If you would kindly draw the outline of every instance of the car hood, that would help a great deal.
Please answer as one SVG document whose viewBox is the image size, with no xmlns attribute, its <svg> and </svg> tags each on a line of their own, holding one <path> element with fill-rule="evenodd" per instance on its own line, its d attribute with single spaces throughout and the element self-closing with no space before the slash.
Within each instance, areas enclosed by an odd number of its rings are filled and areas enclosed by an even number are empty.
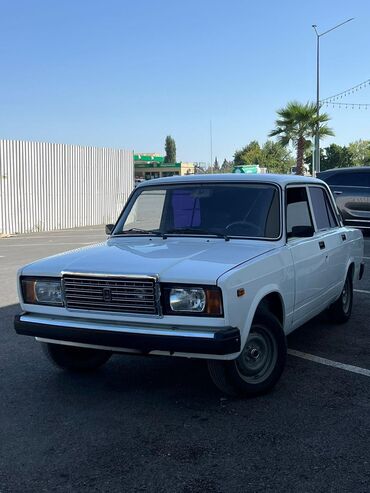
<svg viewBox="0 0 370 493">
<path fill-rule="evenodd" d="M 179 238 L 171 237 L 167 239 L 142 237 L 112 238 L 103 243 L 74 250 L 40 260 L 28 265 L 21 270 L 21 275 L 42 276 L 60 276 L 62 272 L 72 272 L 89 274 L 156 275 L 163 282 L 174 282 L 214 284 L 221 275 L 238 265 L 270 251 L 275 247 L 272 243 L 260 241 L 246 240 L 233 240 L 197 238 Z"/>
</svg>

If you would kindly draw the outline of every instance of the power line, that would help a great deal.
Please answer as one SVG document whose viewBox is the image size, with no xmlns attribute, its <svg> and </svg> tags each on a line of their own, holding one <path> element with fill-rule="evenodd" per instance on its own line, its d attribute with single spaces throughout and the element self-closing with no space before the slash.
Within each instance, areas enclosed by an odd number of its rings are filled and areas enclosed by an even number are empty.
<svg viewBox="0 0 370 493">
<path fill-rule="evenodd" d="M 341 99 L 360 90 L 364 88 L 368 85 L 370 85 L 370 79 L 367 80 L 362 82 L 361 83 L 346 90 L 331 96 L 324 99 L 320 100 L 320 103 L 323 104 L 327 102 L 332 103 L 336 100 Z"/>
<path fill-rule="evenodd" d="M 329 107 L 332 105 L 333 108 L 336 107 L 348 109 L 370 109 L 370 103 L 350 103 L 345 102 L 341 103 L 342 102 L 325 101 L 322 106 Z"/>
</svg>

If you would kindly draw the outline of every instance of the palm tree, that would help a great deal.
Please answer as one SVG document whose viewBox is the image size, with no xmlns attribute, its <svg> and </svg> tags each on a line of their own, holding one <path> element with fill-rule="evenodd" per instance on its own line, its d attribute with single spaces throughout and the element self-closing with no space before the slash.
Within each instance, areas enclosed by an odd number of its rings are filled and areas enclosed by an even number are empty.
<svg viewBox="0 0 370 493">
<path fill-rule="evenodd" d="M 311 139 L 315 136 L 317 125 L 319 125 L 319 132 L 320 138 L 334 135 L 333 130 L 326 124 L 330 119 L 327 113 L 322 113 L 317 117 L 315 103 L 310 103 L 302 104 L 296 101 L 292 101 L 287 104 L 285 108 L 279 109 L 277 112 L 278 117 L 275 123 L 277 127 L 269 133 L 269 136 L 278 136 L 278 140 L 283 146 L 287 146 L 290 142 L 296 147 L 297 155 L 296 160 L 297 174 L 304 175 L 304 168 L 303 163 L 305 150 L 309 148 L 311 144 Z"/>
</svg>

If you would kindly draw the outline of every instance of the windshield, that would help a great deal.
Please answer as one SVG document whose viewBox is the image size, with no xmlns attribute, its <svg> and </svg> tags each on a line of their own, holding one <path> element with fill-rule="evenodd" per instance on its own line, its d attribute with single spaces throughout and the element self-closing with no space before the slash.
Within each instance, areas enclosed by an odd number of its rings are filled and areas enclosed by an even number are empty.
<svg viewBox="0 0 370 493">
<path fill-rule="evenodd" d="M 253 238 L 276 239 L 280 236 L 280 217 L 279 192 L 277 186 L 266 184 L 242 184 L 238 183 L 218 184 L 201 184 L 197 183 L 186 185 L 171 185 L 146 187 L 138 190 L 134 194 L 120 219 L 114 231 L 114 235 L 132 235 L 147 234 L 203 236 L 211 235 L 229 237 L 244 237 Z"/>
</svg>

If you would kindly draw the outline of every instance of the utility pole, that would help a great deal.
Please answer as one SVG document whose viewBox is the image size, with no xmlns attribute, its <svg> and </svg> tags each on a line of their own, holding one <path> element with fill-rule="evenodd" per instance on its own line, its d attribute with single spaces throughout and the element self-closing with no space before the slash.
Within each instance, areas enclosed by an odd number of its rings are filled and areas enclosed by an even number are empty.
<svg viewBox="0 0 370 493">
<path fill-rule="evenodd" d="M 317 29 L 317 25 L 312 25 L 316 35 L 316 100 L 316 108 L 317 120 L 315 136 L 315 144 L 314 159 L 313 176 L 316 176 L 316 173 L 320 172 L 320 127 L 319 123 L 320 109 L 320 38 L 325 35 L 332 31 L 353 20 L 355 18 L 351 18 L 339 24 L 320 34 L 318 33 Z"/>
</svg>

